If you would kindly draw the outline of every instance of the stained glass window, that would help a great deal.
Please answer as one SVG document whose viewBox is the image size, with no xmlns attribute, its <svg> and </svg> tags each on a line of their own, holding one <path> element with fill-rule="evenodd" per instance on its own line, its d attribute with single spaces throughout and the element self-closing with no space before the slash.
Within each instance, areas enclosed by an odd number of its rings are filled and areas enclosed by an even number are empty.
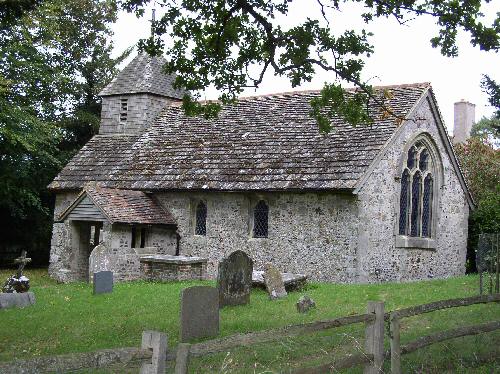
<svg viewBox="0 0 500 374">
<path fill-rule="evenodd" d="M 432 177 L 429 173 L 424 180 L 423 202 L 422 215 L 422 237 L 431 237 L 431 227 L 432 205 L 431 207 L 432 199 L 432 190 L 433 184 Z"/>
<path fill-rule="evenodd" d="M 268 206 L 265 201 L 261 200 L 257 204 L 254 209 L 254 217 L 253 232 L 253 236 L 257 238 L 266 238 L 268 235 L 268 216 L 269 210 Z"/>
<path fill-rule="evenodd" d="M 420 154 L 419 159 L 419 170 L 423 172 L 427 170 L 428 164 L 429 155 L 426 149 L 423 149 Z"/>
<path fill-rule="evenodd" d="M 416 237 L 431 237 L 432 215 L 433 185 L 433 165 L 431 156 L 428 149 L 423 141 L 419 140 L 408 150 L 407 158 L 405 162 L 406 166 L 403 171 L 401 177 L 400 209 L 399 214 L 399 235 L 406 235 Z"/>
<path fill-rule="evenodd" d="M 197 235 L 201 235 L 205 236 L 206 234 L 206 224 L 207 212 L 207 208 L 206 204 L 202 201 L 200 201 L 197 206 L 196 209 L 196 217 L 195 234 Z"/>
<path fill-rule="evenodd" d="M 419 172 L 413 175 L 411 194 L 412 194 L 411 199 L 411 231 L 410 229 L 411 236 L 419 236 L 420 212 L 420 205 L 421 183 L 421 176 Z"/>
<path fill-rule="evenodd" d="M 405 169 L 402 176 L 401 181 L 400 207 L 399 226 L 399 235 L 406 235 L 407 222 L 408 218 L 409 199 L 409 195 L 408 191 L 410 183 L 410 175 L 408 169 Z"/>
<path fill-rule="evenodd" d="M 409 149 L 408 153 L 407 166 L 410 170 L 414 168 L 416 164 L 416 156 L 417 154 L 416 149 L 414 146 Z"/>
</svg>

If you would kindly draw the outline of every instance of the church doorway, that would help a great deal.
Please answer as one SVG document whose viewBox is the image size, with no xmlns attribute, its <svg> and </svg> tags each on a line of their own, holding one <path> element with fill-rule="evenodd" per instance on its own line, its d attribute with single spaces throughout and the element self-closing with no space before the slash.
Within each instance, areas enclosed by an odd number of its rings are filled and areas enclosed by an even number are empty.
<svg viewBox="0 0 500 374">
<path fill-rule="evenodd" d="M 85 281 L 89 282 L 89 257 L 95 246 L 97 246 L 102 239 L 102 232 L 103 222 L 99 221 L 71 221 L 72 233 L 72 261 L 71 261 L 79 280 Z"/>
</svg>

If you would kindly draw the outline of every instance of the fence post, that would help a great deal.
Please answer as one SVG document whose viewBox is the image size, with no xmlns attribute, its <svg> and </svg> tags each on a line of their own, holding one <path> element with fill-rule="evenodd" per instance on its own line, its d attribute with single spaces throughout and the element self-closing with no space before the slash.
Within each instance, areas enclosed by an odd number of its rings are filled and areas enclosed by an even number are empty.
<svg viewBox="0 0 500 374">
<path fill-rule="evenodd" d="M 141 349 L 148 349 L 152 350 L 152 363 L 143 363 L 140 370 L 140 374 L 165 374 L 166 363 L 167 341 L 167 334 L 155 331 L 143 331 L 142 336 L 142 340 Z"/>
<path fill-rule="evenodd" d="M 187 374 L 188 372 L 189 356 L 190 350 L 190 346 L 192 346 L 188 343 L 181 343 L 178 345 L 175 364 L 175 374 Z"/>
<path fill-rule="evenodd" d="M 400 335 L 400 319 L 396 311 L 390 314 L 390 332 L 391 364 L 391 374 L 401 374 L 401 358 Z"/>
<path fill-rule="evenodd" d="M 382 372 L 382 368 L 384 357 L 384 302 L 379 302 L 369 301 L 367 305 L 367 313 L 371 313 L 375 314 L 375 320 L 366 323 L 365 334 L 365 352 L 369 354 L 373 354 L 374 359 L 372 363 L 365 365 L 364 370 L 364 374 L 378 374 Z"/>
</svg>

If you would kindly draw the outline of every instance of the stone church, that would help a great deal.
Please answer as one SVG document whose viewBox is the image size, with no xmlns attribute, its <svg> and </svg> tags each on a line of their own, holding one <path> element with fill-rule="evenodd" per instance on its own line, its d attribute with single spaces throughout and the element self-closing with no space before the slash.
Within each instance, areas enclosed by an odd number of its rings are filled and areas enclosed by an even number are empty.
<svg viewBox="0 0 500 374">
<path fill-rule="evenodd" d="M 371 125 L 353 127 L 333 117 L 334 130 L 327 134 L 320 133 L 314 119 L 309 116 L 311 99 L 320 93 L 315 91 L 283 93 L 243 98 L 233 105 L 225 106 L 217 118 L 212 120 L 185 116 L 180 104 L 183 92 L 171 88 L 174 77 L 162 74 L 163 59 L 139 55 L 100 93 L 103 101 L 100 130 L 66 166 L 49 186 L 56 195 L 50 265 L 50 275 L 63 282 L 88 279 L 89 257 L 97 244 L 106 251 L 106 261 L 121 280 L 139 278 L 137 259 L 141 253 L 206 257 L 206 273 L 210 279 L 216 275 L 218 261 L 236 249 L 250 254 L 258 271 L 268 261 L 284 272 L 307 274 L 311 280 L 349 283 L 360 282 L 401 281 L 464 275 L 465 265 L 468 215 L 473 203 L 448 137 L 430 83 L 377 87 L 376 92 L 385 98 L 386 106 L 399 117 L 385 115 L 375 104 L 369 108 L 374 121 Z"/>
</svg>

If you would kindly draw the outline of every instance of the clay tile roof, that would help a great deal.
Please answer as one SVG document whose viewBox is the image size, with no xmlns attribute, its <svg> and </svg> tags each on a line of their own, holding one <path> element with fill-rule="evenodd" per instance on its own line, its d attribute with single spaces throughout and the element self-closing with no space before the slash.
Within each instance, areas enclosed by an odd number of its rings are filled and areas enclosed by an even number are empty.
<svg viewBox="0 0 500 374">
<path fill-rule="evenodd" d="M 175 80 L 175 75 L 169 75 L 164 73 L 162 69 L 166 61 L 163 57 L 151 57 L 146 54 L 139 54 L 98 94 L 101 96 L 120 95 L 138 93 L 149 93 L 167 97 L 180 99 L 184 96 L 184 91 L 175 89 L 172 86 Z"/>
<path fill-rule="evenodd" d="M 176 225 L 176 222 L 170 212 L 165 209 L 152 197 L 141 191 L 113 189 L 111 188 L 104 188 L 94 185 L 87 185 L 79 196 L 59 217 L 59 221 L 63 220 L 66 215 L 74 208 L 85 194 L 89 197 L 94 204 L 101 210 L 110 223 L 147 224 L 170 225 Z"/>
<path fill-rule="evenodd" d="M 186 117 L 180 107 L 170 106 L 163 111 L 152 126 L 141 135 L 125 136 L 109 136 L 97 135 L 74 157 L 49 186 L 53 190 L 82 188 L 86 181 L 95 180 L 107 187 L 142 190 L 191 190 L 204 189 L 234 191 L 267 190 L 352 190 L 376 156 L 398 127 L 398 123 L 394 117 L 383 115 L 379 107 L 373 104 L 368 108 L 375 122 L 371 125 L 350 126 L 337 117 L 330 118 L 335 129 L 329 134 L 321 134 L 314 119 L 310 117 L 310 100 L 320 93 L 307 91 L 243 98 L 233 105 L 225 106 L 216 119 L 211 120 L 195 117 Z M 408 115 L 430 87 L 428 83 L 380 87 L 377 92 L 386 97 L 386 105 L 394 112 L 403 117 Z"/>
</svg>

